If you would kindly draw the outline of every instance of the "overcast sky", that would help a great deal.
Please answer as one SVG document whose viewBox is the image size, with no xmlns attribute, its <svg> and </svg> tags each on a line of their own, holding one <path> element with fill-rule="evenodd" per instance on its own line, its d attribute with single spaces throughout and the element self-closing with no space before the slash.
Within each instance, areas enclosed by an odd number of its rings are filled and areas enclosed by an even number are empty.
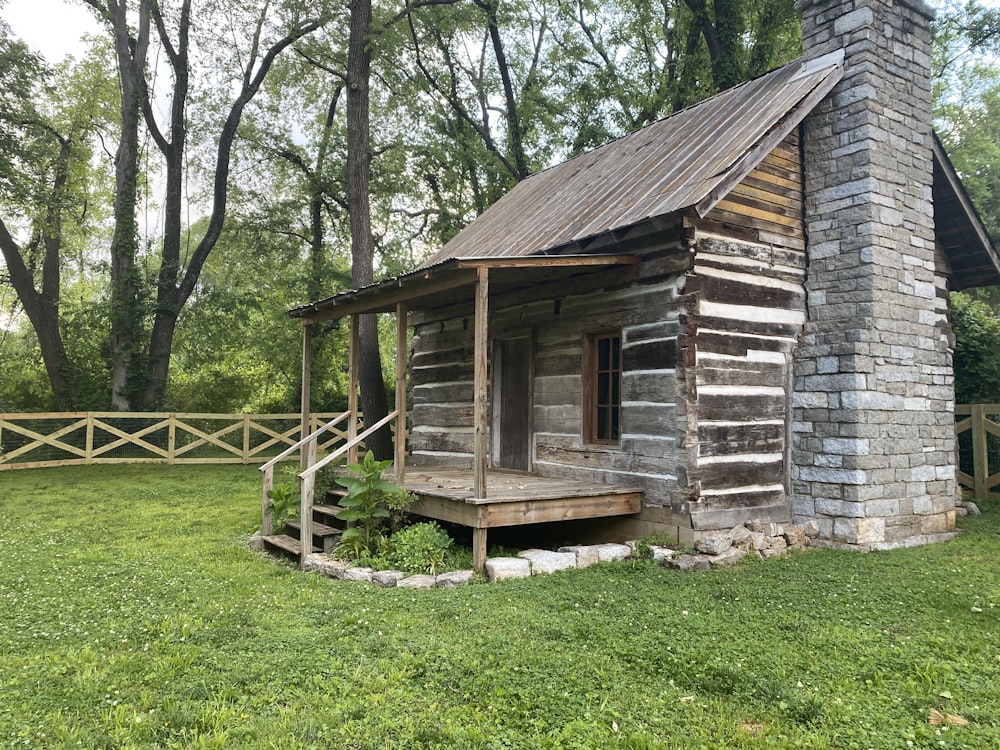
<svg viewBox="0 0 1000 750">
<path fill-rule="evenodd" d="M 0 15 L 12 28 L 15 35 L 24 41 L 34 50 L 41 53 L 49 63 L 56 63 L 68 54 L 79 56 L 86 47 L 80 40 L 83 35 L 99 31 L 99 27 L 91 12 L 84 8 L 82 2 L 67 2 L 63 0 L 6 0 L 0 8 Z"/>
</svg>

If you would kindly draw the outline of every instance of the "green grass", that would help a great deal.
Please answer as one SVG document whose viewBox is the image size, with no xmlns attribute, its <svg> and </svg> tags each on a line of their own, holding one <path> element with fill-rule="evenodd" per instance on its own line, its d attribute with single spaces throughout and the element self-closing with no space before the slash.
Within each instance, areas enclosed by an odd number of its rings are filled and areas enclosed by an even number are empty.
<svg viewBox="0 0 1000 750">
<path fill-rule="evenodd" d="M 67 748 L 840 748 L 998 748 L 1000 737 L 1000 507 L 987 505 L 957 541 L 928 547 L 869 555 L 828 551 L 741 565 L 735 569 L 685 575 L 643 563 L 614 563 L 557 575 L 453 590 L 385 590 L 303 574 L 250 552 L 245 541 L 258 513 L 259 474 L 254 468 L 136 465 L 35 470 L 0 474 L 0 747 Z M 931 707 L 969 720 L 970 726 L 941 728 L 927 724 Z"/>
</svg>

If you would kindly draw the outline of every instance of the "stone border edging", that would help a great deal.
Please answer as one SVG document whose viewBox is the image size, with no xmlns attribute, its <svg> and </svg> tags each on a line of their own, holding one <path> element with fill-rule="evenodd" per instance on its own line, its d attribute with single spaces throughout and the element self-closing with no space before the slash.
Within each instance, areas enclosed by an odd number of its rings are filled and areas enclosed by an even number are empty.
<svg viewBox="0 0 1000 750">
<path fill-rule="evenodd" d="M 804 526 L 767 523 L 755 520 L 739 525 L 728 531 L 707 536 L 697 541 L 693 553 L 682 553 L 665 546 L 651 545 L 649 549 L 653 560 L 662 566 L 686 572 L 732 566 L 751 553 L 763 559 L 786 554 L 790 550 L 803 552 L 820 531 L 814 521 Z M 523 550 L 517 557 L 488 558 L 484 568 L 489 582 L 548 574 L 561 570 L 586 568 L 596 563 L 633 558 L 638 541 L 631 541 L 624 544 L 577 545 L 562 547 L 555 551 L 536 549 Z M 376 570 L 333 558 L 324 552 L 307 555 L 303 571 L 320 573 L 339 580 L 367 582 L 383 588 L 408 588 L 412 589 L 453 588 L 471 583 L 476 578 L 473 570 L 450 571 L 436 575 L 421 574 L 413 575 L 397 570 Z"/>
</svg>

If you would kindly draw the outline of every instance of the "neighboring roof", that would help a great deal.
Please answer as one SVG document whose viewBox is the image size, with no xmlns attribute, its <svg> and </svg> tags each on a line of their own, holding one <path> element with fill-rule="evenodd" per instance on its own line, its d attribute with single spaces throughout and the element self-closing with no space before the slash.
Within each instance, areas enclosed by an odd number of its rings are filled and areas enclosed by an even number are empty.
<svg viewBox="0 0 1000 750">
<path fill-rule="evenodd" d="M 529 255 L 567 247 L 644 220 L 692 207 L 703 217 L 805 118 L 843 76 L 843 50 L 810 60 L 799 60 L 724 92 L 593 151 L 578 156 L 520 182 L 423 264 L 429 267 L 448 258 Z"/>
<path fill-rule="evenodd" d="M 306 319 L 311 322 L 341 318 L 356 313 L 393 311 L 398 303 L 405 304 L 409 310 L 420 310 L 467 302 L 471 299 L 469 288 L 478 281 L 480 269 L 487 269 L 491 296 L 532 289 L 537 290 L 545 286 L 570 279 L 600 274 L 600 278 L 605 280 L 608 269 L 627 267 L 638 268 L 639 257 L 631 255 L 604 255 L 574 256 L 568 255 L 501 258 L 474 258 L 452 259 L 365 287 L 346 292 L 290 310 L 290 317 Z"/>
<path fill-rule="evenodd" d="M 933 197 L 936 239 L 946 253 L 952 268 L 951 290 L 994 285 L 1000 285 L 1000 260 L 985 227 L 935 132 L 933 139 Z"/>
</svg>

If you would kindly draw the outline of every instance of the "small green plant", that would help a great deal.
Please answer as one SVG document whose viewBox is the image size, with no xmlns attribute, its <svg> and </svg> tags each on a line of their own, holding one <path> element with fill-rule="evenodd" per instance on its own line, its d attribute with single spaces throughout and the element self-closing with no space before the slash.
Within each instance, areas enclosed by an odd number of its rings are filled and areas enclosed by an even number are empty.
<svg viewBox="0 0 1000 750">
<path fill-rule="evenodd" d="M 281 534 L 287 520 L 298 517 L 300 509 L 300 498 L 297 481 L 297 469 L 285 466 L 279 471 L 287 480 L 273 486 L 267 493 L 271 501 L 272 533 Z"/>
<path fill-rule="evenodd" d="M 454 544 L 447 532 L 434 522 L 421 522 L 408 527 L 398 532 L 391 537 L 387 562 L 400 569 L 409 572 L 435 574 L 441 571 Z"/>
<path fill-rule="evenodd" d="M 652 546 L 670 546 L 674 544 L 666 535 L 660 534 L 653 534 L 639 538 L 636 542 L 633 556 L 637 559 L 644 559 L 652 557 Z"/>
<path fill-rule="evenodd" d="M 384 544 L 383 528 L 386 520 L 390 518 L 390 508 L 401 509 L 409 500 L 409 496 L 397 485 L 382 478 L 382 472 L 391 465 L 392 461 L 377 461 L 369 450 L 361 463 L 349 464 L 348 469 L 354 476 L 341 477 L 336 480 L 338 484 L 347 489 L 347 493 L 338 503 L 344 510 L 338 517 L 352 525 L 344 531 L 337 551 L 354 559 L 369 557 L 377 554 L 379 545 Z"/>
</svg>

